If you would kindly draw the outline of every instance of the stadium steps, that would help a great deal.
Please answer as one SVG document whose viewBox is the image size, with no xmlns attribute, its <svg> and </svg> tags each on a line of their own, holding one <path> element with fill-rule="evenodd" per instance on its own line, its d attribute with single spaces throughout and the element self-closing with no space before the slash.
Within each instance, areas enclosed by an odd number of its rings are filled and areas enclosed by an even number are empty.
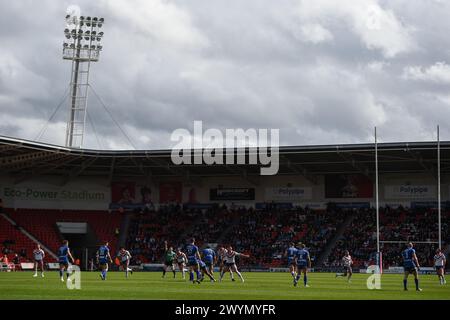
<svg viewBox="0 0 450 320">
<path fill-rule="evenodd" d="M 129 214 L 125 214 L 122 220 L 120 228 L 120 235 L 118 241 L 117 249 L 123 246 L 124 247 L 126 246 L 126 242 L 128 238 L 129 230 L 131 219 L 131 215 Z"/>
<path fill-rule="evenodd" d="M 1 213 L 0 216 L 1 216 L 6 220 L 15 228 L 16 228 L 24 235 L 30 240 L 34 243 L 39 244 L 40 244 L 42 249 L 55 259 L 57 259 L 57 255 L 51 250 L 23 228 L 24 227 L 18 226 L 18 225 L 11 217 L 4 213 Z"/>
<path fill-rule="evenodd" d="M 328 242 L 325 248 L 320 255 L 317 260 L 316 265 L 318 266 L 322 266 L 327 260 L 333 249 L 336 245 L 337 241 L 341 238 L 348 227 L 349 227 L 356 216 L 355 214 L 351 214 L 341 223 L 337 229 L 335 234 L 332 239 Z"/>
</svg>

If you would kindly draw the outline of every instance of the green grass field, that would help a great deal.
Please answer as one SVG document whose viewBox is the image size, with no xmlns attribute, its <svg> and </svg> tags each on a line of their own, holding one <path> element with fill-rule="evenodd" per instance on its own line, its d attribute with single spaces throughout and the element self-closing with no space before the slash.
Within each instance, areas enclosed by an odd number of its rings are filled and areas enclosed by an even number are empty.
<svg viewBox="0 0 450 320">
<path fill-rule="evenodd" d="M 0 272 L 0 300 L 11 299 L 122 299 L 221 299 L 225 300 L 244 299 L 359 299 L 450 299 L 450 285 L 440 286 L 435 275 L 423 275 L 420 279 L 423 292 L 415 292 L 413 278 L 409 279 L 409 292 L 402 291 L 402 275 L 382 275 L 382 290 L 368 290 L 366 286 L 367 274 L 355 274 L 352 283 L 348 284 L 344 278 L 335 279 L 334 274 L 328 273 L 313 273 L 309 275 L 310 288 L 305 288 L 301 285 L 294 287 L 289 273 L 244 273 L 245 283 L 239 281 L 231 282 L 228 274 L 224 277 L 224 281 L 220 283 L 211 283 L 205 280 L 202 284 L 193 284 L 181 279 L 180 274 L 177 274 L 177 279 L 173 279 L 170 273 L 166 279 L 161 279 L 161 273 L 151 272 L 136 272 L 126 280 L 124 274 L 119 272 L 109 272 L 107 281 L 101 281 L 97 272 L 82 272 L 81 277 L 81 290 L 67 290 L 65 283 L 60 282 L 58 271 L 47 272 L 45 278 L 33 278 L 31 272 Z"/>
</svg>

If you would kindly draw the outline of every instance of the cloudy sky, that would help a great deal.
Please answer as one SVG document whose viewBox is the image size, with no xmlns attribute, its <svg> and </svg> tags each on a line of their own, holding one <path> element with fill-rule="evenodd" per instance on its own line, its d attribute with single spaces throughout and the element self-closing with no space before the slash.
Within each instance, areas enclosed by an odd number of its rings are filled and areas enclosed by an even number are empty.
<svg viewBox="0 0 450 320">
<path fill-rule="evenodd" d="M 63 0 L 0 0 L 0 135 L 35 140 L 64 95 L 69 83 L 70 63 L 61 59 L 66 10 L 71 5 L 80 6 L 83 15 L 99 15 L 105 17 L 103 52 L 100 61 L 92 67 L 91 85 L 139 149 L 167 148 L 175 144 L 169 140 L 172 131 L 178 128 L 192 129 L 194 120 L 202 120 L 205 128 L 279 128 L 281 145 L 355 143 L 371 141 L 373 127 L 378 126 L 381 141 L 421 141 L 434 139 L 436 124 L 441 124 L 442 139 L 450 139 L 450 1 L 442 0 L 212 0 Z M 131 148 L 129 144 L 93 94 L 90 94 L 89 117 L 95 128 L 88 123 L 86 148 Z M 66 100 L 42 135 L 42 141 L 63 145 L 69 104 Z"/>
</svg>

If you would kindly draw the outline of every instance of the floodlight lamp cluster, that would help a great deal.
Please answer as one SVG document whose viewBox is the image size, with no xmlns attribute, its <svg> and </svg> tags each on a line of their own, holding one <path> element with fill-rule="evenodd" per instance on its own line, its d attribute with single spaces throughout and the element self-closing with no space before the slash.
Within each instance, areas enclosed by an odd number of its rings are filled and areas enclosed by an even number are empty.
<svg viewBox="0 0 450 320">
<path fill-rule="evenodd" d="M 64 31 L 65 39 L 63 46 L 63 58 L 73 60 L 77 59 L 84 60 L 88 59 L 92 61 L 97 61 L 100 53 L 103 48 L 101 42 L 105 32 L 99 30 L 101 29 L 104 23 L 104 18 L 93 17 L 87 16 L 89 17 L 79 16 L 81 17 L 66 15 L 66 21 L 70 22 Z"/>
</svg>

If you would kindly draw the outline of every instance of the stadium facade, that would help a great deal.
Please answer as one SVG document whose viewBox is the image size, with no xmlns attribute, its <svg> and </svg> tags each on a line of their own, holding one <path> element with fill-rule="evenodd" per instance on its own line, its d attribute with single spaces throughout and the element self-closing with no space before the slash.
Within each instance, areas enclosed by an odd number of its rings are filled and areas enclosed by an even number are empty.
<svg viewBox="0 0 450 320">
<path fill-rule="evenodd" d="M 273 176 L 260 176 L 260 165 L 174 165 L 171 160 L 171 150 L 133 151 L 116 151 L 82 150 L 4 137 L 0 137 L 0 195 L 5 207 L 13 208 L 80 209 L 100 210 L 132 207 L 141 204 L 187 203 L 199 205 L 214 203 L 221 203 L 251 206 L 271 202 L 320 208 L 331 202 L 347 206 L 374 206 L 374 144 L 366 144 L 279 147 L 280 164 L 279 174 Z M 399 206 L 434 205 L 437 198 L 437 142 L 403 142 L 399 143 L 382 143 L 378 145 L 379 173 L 379 196 L 381 205 Z M 441 191 L 442 201 L 450 200 L 450 188 L 448 177 L 450 170 L 450 142 L 441 142 Z"/>
</svg>

